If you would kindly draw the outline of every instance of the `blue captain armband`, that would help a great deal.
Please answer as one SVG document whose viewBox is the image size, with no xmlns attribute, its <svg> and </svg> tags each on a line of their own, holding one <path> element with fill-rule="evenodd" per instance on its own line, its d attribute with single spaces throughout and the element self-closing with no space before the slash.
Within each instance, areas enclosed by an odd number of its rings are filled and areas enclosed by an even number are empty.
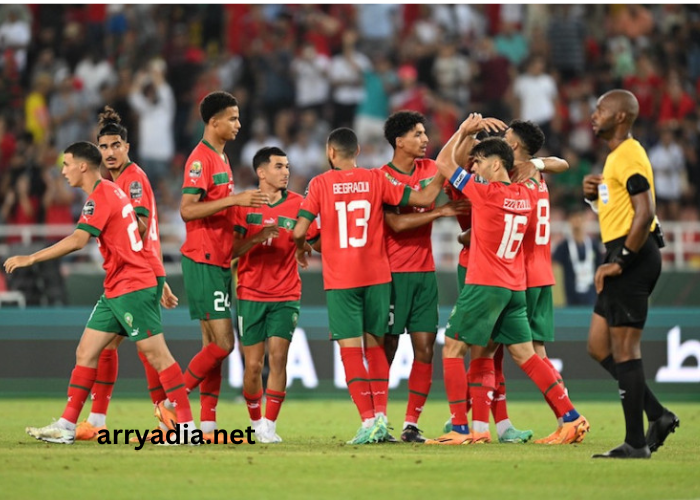
<svg viewBox="0 0 700 500">
<path fill-rule="evenodd" d="M 455 171 L 450 179 L 450 182 L 457 190 L 462 191 L 468 182 L 472 175 L 462 168 L 458 167 Z"/>
</svg>

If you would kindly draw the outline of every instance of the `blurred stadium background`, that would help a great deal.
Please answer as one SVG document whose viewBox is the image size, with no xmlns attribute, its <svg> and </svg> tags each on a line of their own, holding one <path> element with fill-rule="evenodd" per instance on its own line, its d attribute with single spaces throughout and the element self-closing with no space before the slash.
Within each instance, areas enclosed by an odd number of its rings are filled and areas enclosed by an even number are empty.
<svg viewBox="0 0 700 500">
<path fill-rule="evenodd" d="M 291 190 L 303 192 L 309 179 L 325 169 L 324 144 L 328 131 L 337 126 L 353 126 L 362 142 L 361 167 L 375 168 L 391 160 L 391 149 L 383 138 L 382 123 L 393 110 L 411 108 L 427 115 L 432 158 L 467 114 L 476 111 L 508 121 L 515 117 L 538 122 L 548 138 L 542 155 L 560 155 L 571 164 L 568 173 L 548 179 L 553 203 L 553 250 L 569 248 L 569 240 L 584 246 L 587 235 L 595 252 L 597 223 L 593 214 L 582 210 L 581 181 L 585 174 L 601 171 L 607 148 L 593 138 L 588 120 L 598 95 L 621 86 L 635 92 L 642 106 L 635 134 L 649 152 L 655 172 L 658 210 L 667 238 L 662 278 L 656 291 L 644 349 L 648 377 L 697 402 L 700 377 L 700 123 L 700 8 L 696 5 L 293 5 L 113 5 L 0 5 L 0 262 L 10 255 L 30 253 L 70 233 L 84 201 L 83 193 L 69 188 L 60 174 L 60 150 L 75 140 L 94 139 L 98 110 L 108 103 L 120 113 L 130 133 L 130 156 L 148 172 L 157 194 L 164 255 L 171 285 L 182 301 L 178 310 L 165 312 L 166 331 L 180 362 L 189 359 L 199 343 L 199 327 L 187 315 L 179 261 L 184 229 L 178 210 L 184 160 L 203 132 L 196 104 L 210 91 L 224 89 L 238 97 L 243 128 L 236 141 L 227 146 L 237 190 L 253 187 L 252 155 L 262 145 L 279 145 L 288 153 L 292 167 Z M 0 395 L 61 394 L 74 359 L 73 350 L 91 308 L 102 290 L 101 258 L 94 242 L 80 253 L 7 276 L 0 270 Z M 291 394 L 339 394 L 332 346 L 328 342 L 319 260 L 303 275 L 304 291 Z M 604 374 L 586 355 L 585 342 L 591 305 L 574 304 L 564 285 L 576 288 L 567 251 L 559 250 L 556 291 L 558 342 L 552 351 L 563 363 L 564 375 L 594 395 Z M 436 222 L 432 241 L 439 274 L 443 319 L 456 298 L 457 224 L 450 219 Z M 122 356 L 120 387 L 143 395 L 142 373 L 133 356 Z M 229 364 L 229 382 L 236 387 L 240 365 L 236 353 Z M 400 365 L 393 373 L 395 384 L 402 378 Z M 444 397 L 440 387 L 435 388 L 435 398 Z"/>
</svg>

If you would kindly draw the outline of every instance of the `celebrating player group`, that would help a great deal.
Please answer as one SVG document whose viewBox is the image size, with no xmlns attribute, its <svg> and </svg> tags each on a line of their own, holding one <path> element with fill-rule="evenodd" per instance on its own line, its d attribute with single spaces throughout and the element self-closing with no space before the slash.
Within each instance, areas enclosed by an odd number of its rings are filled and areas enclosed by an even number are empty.
<svg viewBox="0 0 700 500">
<path fill-rule="evenodd" d="M 187 226 L 182 250 L 182 270 L 191 319 L 200 321 L 202 346 L 183 371 L 170 354 L 163 335 L 160 307 L 175 308 L 179 301 L 167 285 L 161 256 L 156 203 L 146 173 L 128 158 L 127 131 L 111 107 L 102 112 L 97 142 L 74 143 L 64 151 L 63 174 L 71 186 L 82 188 L 89 196 L 74 234 L 30 256 L 13 256 L 4 263 L 7 272 L 79 250 L 94 236 L 104 257 L 105 289 L 88 320 L 78 347 L 63 417 L 46 427 L 27 427 L 28 434 L 42 441 L 70 444 L 77 440 L 93 440 L 106 426 L 107 409 L 118 371 L 117 345 L 126 337 L 135 342 L 143 365 L 159 428 L 187 434 L 196 430 L 188 397 L 198 386 L 201 406 L 199 432 L 212 443 L 218 439 L 216 412 L 222 377 L 222 363 L 235 347 L 232 312 L 232 261 L 238 258 L 235 305 L 237 329 L 245 362 L 243 392 L 256 442 L 281 443 L 277 422 L 285 398 L 287 356 L 299 315 L 302 289 L 298 267 L 306 268 L 312 251 L 321 252 L 331 340 L 338 342 L 348 390 L 362 420 L 351 445 L 398 441 L 438 445 L 466 445 L 492 442 L 488 421 L 493 414 L 499 443 L 524 443 L 533 439 L 533 431 L 517 429 L 508 417 L 503 361 L 506 350 L 542 393 L 557 422 L 553 432 L 534 441 L 550 445 L 582 442 L 591 427 L 569 398 L 563 379 L 547 356 L 546 345 L 554 340 L 549 196 L 544 175 L 566 171 L 568 164 L 558 157 L 536 158 L 546 138 L 534 123 L 515 120 L 509 124 L 472 112 L 433 160 L 425 158 L 428 141 L 423 115 L 412 111 L 397 111 L 385 121 L 384 133 L 395 154 L 384 166 L 355 164 L 361 147 L 353 130 L 342 127 L 331 132 L 325 145 L 330 169 L 310 180 L 305 196 L 289 191 L 290 159 L 279 147 L 264 147 L 255 154 L 252 166 L 259 188 L 235 194 L 233 174 L 223 146 L 240 131 L 238 102 L 227 92 L 213 92 L 199 103 L 205 134 L 184 165 L 180 213 Z M 450 417 L 441 436 L 428 440 L 417 425 L 431 388 L 438 319 L 438 289 L 431 243 L 432 222 L 440 217 L 456 217 L 463 232 L 454 235 L 463 246 L 457 271 L 460 293 L 446 326 L 442 366 Z M 390 366 L 401 334 L 410 335 L 414 359 L 408 382 L 409 395 L 400 435 L 391 436 L 387 411 Z M 678 424 L 674 414 L 674 420 L 654 433 L 656 449 Z M 601 289 L 618 271 L 609 267 L 596 281 Z M 89 395 L 93 396 L 91 412 L 82 423 L 78 418 Z M 443 190 L 451 201 L 438 207 L 434 201 Z M 270 368 L 265 388 L 261 376 L 266 356 Z"/>
</svg>

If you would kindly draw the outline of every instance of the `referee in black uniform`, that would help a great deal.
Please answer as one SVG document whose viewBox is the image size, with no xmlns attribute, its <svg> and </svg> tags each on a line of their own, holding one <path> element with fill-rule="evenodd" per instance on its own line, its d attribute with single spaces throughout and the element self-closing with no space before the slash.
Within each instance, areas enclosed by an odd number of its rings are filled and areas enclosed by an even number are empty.
<svg viewBox="0 0 700 500">
<path fill-rule="evenodd" d="M 601 96 L 591 118 L 593 130 L 596 136 L 606 141 L 611 151 L 607 157 L 602 175 L 590 175 L 583 180 L 584 195 L 598 212 L 602 239 L 606 247 L 605 262 L 598 269 L 595 276 L 595 284 L 598 295 L 590 326 L 588 344 L 589 353 L 617 380 L 625 418 L 626 432 L 624 443 L 606 453 L 594 455 L 593 458 L 647 458 L 662 445 L 667 437 L 679 424 L 679 418 L 661 405 L 646 384 L 641 357 L 641 335 L 647 316 L 649 297 L 661 272 L 661 258 L 659 248 L 663 246 L 663 239 L 655 215 L 655 194 L 652 168 L 645 150 L 632 136 L 631 130 L 639 109 L 638 101 L 633 94 L 625 90 L 613 90 Z M 645 437 L 644 428 L 644 412 L 649 419 L 649 427 Z"/>
</svg>

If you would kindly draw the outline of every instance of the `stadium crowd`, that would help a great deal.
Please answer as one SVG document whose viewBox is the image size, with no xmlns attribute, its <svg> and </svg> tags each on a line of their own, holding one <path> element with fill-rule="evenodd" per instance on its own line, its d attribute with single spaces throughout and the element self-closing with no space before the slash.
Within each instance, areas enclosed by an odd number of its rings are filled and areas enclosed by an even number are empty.
<svg viewBox="0 0 700 500">
<path fill-rule="evenodd" d="M 152 179 L 163 223 L 179 222 L 179 191 L 185 157 L 203 134 L 196 106 L 204 95 L 218 89 L 229 91 L 239 99 L 242 126 L 238 139 L 227 146 L 238 191 L 257 183 L 251 164 L 253 153 L 263 146 L 281 146 L 288 152 L 292 168 L 290 189 L 302 193 L 310 178 L 327 169 L 324 144 L 329 131 L 341 125 L 355 129 L 362 145 L 360 166 L 381 167 L 393 153 L 382 135 L 382 123 L 391 112 L 401 109 L 416 110 L 426 115 L 430 157 L 435 157 L 460 122 L 472 111 L 504 119 L 519 118 L 537 123 L 548 137 L 543 152 L 567 159 L 571 169 L 551 182 L 553 220 L 563 220 L 569 211 L 579 209 L 582 176 L 602 169 L 605 151 L 595 141 L 588 121 L 597 96 L 614 87 L 628 88 L 638 96 L 642 107 L 634 135 L 648 148 L 655 172 L 660 220 L 700 220 L 700 111 L 696 97 L 700 88 L 700 9 L 694 5 L 616 6 L 492 5 L 4 5 L 0 13 L 0 224 L 73 224 L 85 199 L 80 192 L 67 187 L 59 171 L 59 152 L 74 141 L 94 138 L 98 111 L 108 103 L 122 116 L 130 135 L 131 155 Z"/>
</svg>

